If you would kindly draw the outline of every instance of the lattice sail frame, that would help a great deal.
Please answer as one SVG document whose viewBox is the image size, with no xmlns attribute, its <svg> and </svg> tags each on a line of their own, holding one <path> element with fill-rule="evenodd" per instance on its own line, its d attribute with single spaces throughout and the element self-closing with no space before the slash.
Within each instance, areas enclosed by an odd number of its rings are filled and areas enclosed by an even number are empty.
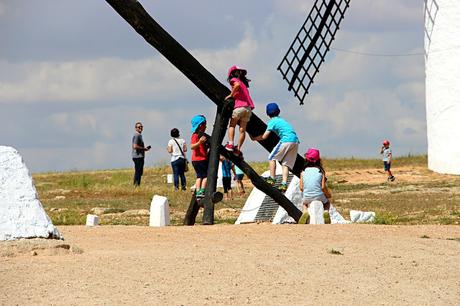
<svg viewBox="0 0 460 306">
<path fill-rule="evenodd" d="M 429 52 L 430 51 L 431 41 L 431 37 L 435 23 L 438 11 L 439 11 L 439 6 L 436 0 L 425 0 L 424 3 L 425 36 L 425 56 L 427 60 Z"/>
<path fill-rule="evenodd" d="M 302 106 L 307 94 L 321 65 L 324 60 L 337 31 L 351 0 L 316 0 L 307 18 L 299 31 L 279 66 L 278 69 L 289 84 L 288 91 L 292 90 Z"/>
</svg>

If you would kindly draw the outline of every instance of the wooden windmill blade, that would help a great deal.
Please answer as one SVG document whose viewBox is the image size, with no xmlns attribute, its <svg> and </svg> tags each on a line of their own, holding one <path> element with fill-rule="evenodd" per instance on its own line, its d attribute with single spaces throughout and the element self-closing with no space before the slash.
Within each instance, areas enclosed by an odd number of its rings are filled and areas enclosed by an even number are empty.
<svg viewBox="0 0 460 306">
<path fill-rule="evenodd" d="M 320 66 L 323 62 L 338 29 L 351 0 L 316 0 L 307 18 L 300 29 L 278 68 L 284 78 L 288 83 L 288 90 L 294 92 L 295 97 L 297 97 L 302 106 L 316 75 L 319 71 Z"/>
</svg>

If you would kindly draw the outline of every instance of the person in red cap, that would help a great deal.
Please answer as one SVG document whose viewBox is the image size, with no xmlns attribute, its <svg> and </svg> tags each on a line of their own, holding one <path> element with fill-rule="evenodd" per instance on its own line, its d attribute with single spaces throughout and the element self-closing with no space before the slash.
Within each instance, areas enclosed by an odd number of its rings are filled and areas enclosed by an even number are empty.
<svg viewBox="0 0 460 306">
<path fill-rule="evenodd" d="M 308 218 L 308 207 L 311 202 L 316 201 L 321 201 L 325 211 L 328 211 L 330 207 L 330 201 L 331 195 L 327 187 L 326 182 L 327 181 L 326 174 L 321 162 L 319 149 L 311 148 L 307 150 L 305 157 L 305 168 L 300 177 L 300 183 L 299 187 L 302 193 L 304 210 L 303 209 L 303 214 L 298 223 L 306 223 L 306 219 Z"/>
<path fill-rule="evenodd" d="M 384 155 L 383 156 L 384 171 L 386 171 L 388 175 L 387 181 L 394 181 L 395 179 L 390 169 L 391 168 L 392 156 L 392 152 L 389 146 L 390 146 L 390 142 L 388 140 L 384 140 L 381 149 L 380 154 Z"/>
<path fill-rule="evenodd" d="M 225 99 L 233 98 L 235 102 L 228 130 L 228 142 L 225 147 L 225 149 L 232 152 L 236 155 L 241 155 L 241 148 L 244 142 L 246 134 L 246 126 L 250 119 L 254 105 L 248 90 L 250 80 L 246 78 L 247 71 L 241 67 L 235 66 L 230 67 L 228 73 L 228 81 L 231 86 L 231 93 Z M 237 147 L 234 143 L 236 125 L 239 125 L 239 137 Z"/>
</svg>

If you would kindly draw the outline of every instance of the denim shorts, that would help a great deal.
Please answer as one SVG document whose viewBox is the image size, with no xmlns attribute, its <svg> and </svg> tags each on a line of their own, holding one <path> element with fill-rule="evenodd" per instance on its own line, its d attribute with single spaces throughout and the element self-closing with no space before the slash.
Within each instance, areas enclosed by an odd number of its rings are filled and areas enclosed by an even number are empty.
<svg viewBox="0 0 460 306">
<path fill-rule="evenodd" d="M 236 177 L 236 180 L 240 181 L 243 180 L 244 176 L 244 174 L 238 174 L 234 177 Z"/>
<path fill-rule="evenodd" d="M 387 171 L 389 171 L 391 166 L 391 163 L 389 163 L 386 161 L 383 162 L 384 166 L 384 170 Z"/>
</svg>

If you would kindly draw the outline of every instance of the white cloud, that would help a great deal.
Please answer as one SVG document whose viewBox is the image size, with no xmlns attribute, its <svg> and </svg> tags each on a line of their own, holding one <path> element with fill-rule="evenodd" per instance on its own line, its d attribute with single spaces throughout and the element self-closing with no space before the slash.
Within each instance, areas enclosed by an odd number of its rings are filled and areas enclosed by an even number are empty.
<svg viewBox="0 0 460 306">
<path fill-rule="evenodd" d="M 0 68 L 4 71 L 16 71 L 16 78 L 9 80 L 5 72 L 0 80 L 0 103 L 27 102 L 36 102 L 40 101 L 55 102 L 77 101 L 79 102 L 99 100 L 104 101 L 115 99 L 130 99 L 148 96 L 162 97 L 177 94 L 177 84 L 183 81 L 184 77 L 165 63 L 162 58 L 157 57 L 152 59 L 132 60 L 127 60 L 112 58 L 107 58 L 83 61 L 53 62 L 0 63 Z"/>
</svg>

